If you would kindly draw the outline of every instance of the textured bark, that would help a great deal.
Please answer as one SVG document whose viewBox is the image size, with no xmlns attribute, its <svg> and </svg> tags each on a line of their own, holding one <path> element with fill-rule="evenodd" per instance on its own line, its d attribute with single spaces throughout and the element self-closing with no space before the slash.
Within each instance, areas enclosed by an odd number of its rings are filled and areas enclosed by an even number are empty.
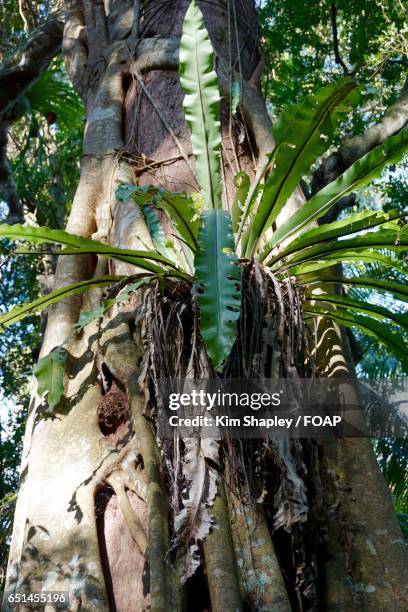
<svg viewBox="0 0 408 612">
<path fill-rule="evenodd" d="M 325 444 L 329 467 L 336 470 L 344 492 L 341 497 L 341 506 L 337 525 L 329 525 L 328 561 L 326 567 L 326 576 L 331 578 L 325 581 L 327 609 L 334 612 L 347 609 L 356 610 L 405 610 L 408 599 L 408 573 L 406 545 L 391 502 L 391 496 L 380 471 L 368 439 L 346 439 Z"/>
<path fill-rule="evenodd" d="M 403 610 L 408 600 L 408 564 L 407 549 L 393 507 L 390 493 L 386 485 L 368 439 L 341 439 L 337 441 L 325 442 L 322 446 L 326 473 L 338 477 L 338 488 L 335 498 L 340 510 L 327 522 L 327 543 L 325 549 L 325 561 L 323 565 L 325 603 L 328 610 L 337 611 L 346 609 L 359 610 Z M 317 340 L 315 357 L 323 376 L 345 378 L 356 375 L 353 366 L 349 361 L 346 340 L 337 325 L 321 317 L 316 329 Z M 346 386 L 342 392 L 349 395 L 349 405 L 358 405 L 359 401 L 352 386 Z"/>
<path fill-rule="evenodd" d="M 292 609 L 286 592 L 285 585 L 267 523 L 261 504 L 245 503 L 230 492 L 229 499 L 230 511 L 232 519 L 232 531 L 237 558 L 241 561 L 238 564 L 241 598 L 259 612 L 287 612 Z"/>
<path fill-rule="evenodd" d="M 233 552 L 233 546 L 230 520 L 224 486 L 221 485 L 213 507 L 212 512 L 215 522 L 214 528 L 204 542 L 204 553 L 210 593 L 211 603 L 214 610 L 223 610 L 230 609 L 236 612 L 241 612 L 243 608 L 240 595 L 236 558 Z"/>
</svg>

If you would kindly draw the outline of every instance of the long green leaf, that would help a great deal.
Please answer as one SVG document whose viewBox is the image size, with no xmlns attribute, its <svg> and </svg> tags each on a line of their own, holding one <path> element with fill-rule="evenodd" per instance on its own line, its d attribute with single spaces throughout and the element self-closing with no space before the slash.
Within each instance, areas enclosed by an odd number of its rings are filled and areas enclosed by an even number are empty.
<svg viewBox="0 0 408 612">
<path fill-rule="evenodd" d="M 345 78 L 334 84 L 329 85 L 306 97 L 303 102 L 284 111 L 273 130 L 276 147 L 281 145 L 263 190 L 257 211 L 250 227 L 246 255 L 251 257 L 255 252 L 258 244 L 277 217 L 304 175 L 308 174 L 312 165 L 329 147 L 338 121 L 341 115 L 350 110 L 351 106 L 357 99 L 355 81 L 351 78 Z"/>
<path fill-rule="evenodd" d="M 364 301 L 352 299 L 346 296 L 331 294 L 319 294 L 315 295 L 310 292 L 306 294 L 306 299 L 316 302 L 324 302 L 334 304 L 353 312 L 367 314 L 375 318 L 384 319 L 388 319 L 404 328 L 408 331 L 408 313 L 397 313 L 381 306 Z"/>
<path fill-rule="evenodd" d="M 324 224 L 303 233 L 291 241 L 285 248 L 267 262 L 272 266 L 277 261 L 287 256 L 306 248 L 331 239 L 336 239 L 381 225 L 391 220 L 399 218 L 403 216 L 400 211 L 396 210 L 387 212 L 370 210 L 365 210 L 349 215 L 347 218 L 327 224 Z"/>
<path fill-rule="evenodd" d="M 200 330 L 208 353 L 216 370 L 221 371 L 236 339 L 236 323 L 240 313 L 240 271 L 238 266 L 229 212 L 218 209 L 213 209 L 202 213 L 199 237 L 199 246 L 195 260 L 196 275 L 195 280 L 195 288 L 200 309 Z"/>
<path fill-rule="evenodd" d="M 396 271 L 408 276 L 408 268 L 398 259 L 386 255 L 379 251 L 367 249 L 358 251 L 340 251 L 334 254 L 329 255 L 325 255 L 320 259 L 315 259 L 283 268 L 279 268 L 274 272 L 280 273 L 289 271 L 290 275 L 299 276 L 325 269 L 340 264 L 346 263 L 350 265 L 354 265 L 358 267 L 366 263 L 378 263 L 387 268 L 391 268 Z"/>
<path fill-rule="evenodd" d="M 157 265 L 150 263 L 150 259 L 161 263 L 171 268 L 174 276 L 187 279 L 188 275 L 182 271 L 178 270 L 176 265 L 171 261 L 159 254 L 151 251 L 140 251 L 121 249 L 104 245 L 95 244 L 79 248 L 66 247 L 57 253 L 60 256 L 86 254 L 97 254 L 102 256 L 111 258 L 131 264 L 152 273 L 159 274 L 169 270 Z M 47 251 L 39 251 L 20 248 L 13 252 L 17 254 L 40 254 L 47 253 Z"/>
<path fill-rule="evenodd" d="M 290 265 L 314 259 L 325 258 L 331 255 L 339 255 L 352 251 L 358 252 L 359 250 L 372 249 L 384 249 L 400 251 L 408 250 L 408 226 L 405 226 L 399 230 L 381 230 L 370 232 L 347 239 L 318 243 L 313 246 L 308 247 L 292 254 L 280 261 L 279 265 Z"/>
<path fill-rule="evenodd" d="M 356 327 L 360 329 L 365 333 L 374 338 L 391 350 L 394 355 L 401 361 L 405 368 L 408 368 L 408 362 L 406 346 L 406 339 L 400 334 L 390 329 L 388 325 L 379 320 L 342 309 L 332 310 L 321 306 L 313 305 L 303 305 L 303 314 L 309 314 L 320 317 L 326 317 L 331 319 L 340 325 L 351 328 Z"/>
<path fill-rule="evenodd" d="M 311 276 L 306 279 L 298 279 L 297 284 L 300 285 L 312 285 L 316 284 L 324 286 L 327 284 L 339 284 L 352 287 L 359 287 L 392 293 L 397 299 L 404 301 L 408 301 L 408 287 L 400 283 L 384 280 L 379 280 L 368 277 L 352 277 L 336 276 L 335 274 L 322 278 L 321 275 Z"/>
<path fill-rule="evenodd" d="M 91 253 L 99 254 L 103 256 L 110 257 L 132 264 L 153 273 L 159 273 L 163 271 L 163 267 L 150 262 L 152 261 L 172 268 L 176 268 L 174 262 L 153 251 L 139 251 L 127 249 L 122 249 L 110 246 L 94 240 L 70 234 L 62 230 L 56 230 L 45 227 L 41 227 L 23 226 L 19 224 L 13 225 L 4 224 L 0 226 L 0 236 L 14 240 L 21 239 L 36 245 L 45 243 L 60 244 L 66 247 L 57 254 L 64 255 Z M 16 253 L 23 254 L 31 253 L 34 251 L 28 251 L 24 248 L 16 249 Z"/>
<path fill-rule="evenodd" d="M 107 286 L 119 281 L 123 277 L 109 276 L 103 276 L 71 284 L 56 290 L 31 302 L 18 305 L 8 312 L 0 317 L 0 332 L 10 325 L 26 317 L 34 314 L 44 309 L 53 304 L 73 295 L 77 295 L 85 292 L 97 287 Z"/>
<path fill-rule="evenodd" d="M 79 247 L 83 246 L 89 243 L 95 243 L 91 240 L 80 236 L 71 235 L 63 230 L 57 230 L 44 227 L 24 226 L 20 224 L 11 225 L 3 224 L 0 227 L 0 237 L 6 238 L 12 240 L 24 240 L 33 244 L 39 244 L 48 243 Z"/>
<path fill-rule="evenodd" d="M 388 139 L 382 144 L 378 146 L 351 165 L 342 175 L 318 192 L 308 201 L 286 222 L 275 231 L 271 239 L 261 252 L 259 258 L 262 262 L 270 254 L 274 247 L 326 213 L 333 205 L 346 195 L 363 187 L 373 179 L 380 176 L 385 165 L 398 162 L 408 148 L 408 127 L 398 134 Z"/>
<path fill-rule="evenodd" d="M 199 219 L 200 205 L 191 197 L 183 193 L 170 192 L 154 186 L 137 186 L 125 184 L 121 184 L 118 188 L 117 193 L 117 198 L 122 201 L 126 201 L 131 197 L 137 205 L 142 207 L 146 205 L 152 205 L 164 211 L 170 220 L 181 239 L 195 252 L 197 247 L 197 237 L 199 226 Z"/>
<path fill-rule="evenodd" d="M 214 69 L 215 61 L 213 49 L 204 24 L 203 16 L 196 0 L 192 0 L 185 17 L 180 45 L 180 83 L 185 95 L 183 103 L 186 120 L 191 130 L 191 141 L 193 153 L 196 159 L 197 176 L 202 190 L 206 207 L 211 208 L 221 208 L 221 143 L 220 120 L 220 99 L 217 75 Z"/>
</svg>

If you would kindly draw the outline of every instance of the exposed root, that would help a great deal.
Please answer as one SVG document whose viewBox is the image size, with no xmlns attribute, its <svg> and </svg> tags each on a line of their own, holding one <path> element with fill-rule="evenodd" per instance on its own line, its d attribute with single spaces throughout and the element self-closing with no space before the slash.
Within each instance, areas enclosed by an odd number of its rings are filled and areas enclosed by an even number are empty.
<svg viewBox="0 0 408 612">
<path fill-rule="evenodd" d="M 236 612 L 243 610 L 240 594 L 237 565 L 232 538 L 230 517 L 223 484 L 221 483 L 218 490 L 218 494 L 213 504 L 212 511 L 215 523 L 213 529 L 204 542 L 203 547 L 212 608 L 216 611 L 230 610 Z"/>
<path fill-rule="evenodd" d="M 153 430 L 144 413 L 144 403 L 142 397 L 135 391 L 131 390 L 131 402 L 132 420 L 136 438 L 139 444 L 140 453 L 143 459 L 144 469 L 146 475 L 147 491 L 147 499 L 149 515 L 148 544 L 147 554 L 150 572 L 150 610 L 163 612 L 171 608 L 170 595 L 170 567 L 166 560 L 166 556 L 169 545 L 169 509 L 167 497 L 161 475 L 161 463 L 159 450 L 155 438 Z"/>
<path fill-rule="evenodd" d="M 107 478 L 107 482 L 111 485 L 118 499 L 124 518 L 133 538 L 142 554 L 145 555 L 148 545 L 148 540 L 142 525 L 130 504 L 128 496 L 126 492 L 124 480 L 119 472 L 115 471 Z"/>
<path fill-rule="evenodd" d="M 109 482 L 114 478 L 116 482 L 118 472 L 122 481 L 118 489 L 122 511 L 131 532 L 140 549 L 144 546 L 139 524 L 123 493 L 123 486 L 130 483 L 134 491 L 146 501 L 148 508 L 148 523 L 147 546 L 143 547 L 149 568 L 149 586 L 150 610 L 166 610 L 170 608 L 170 567 L 166 560 L 169 543 L 169 506 L 162 477 L 160 453 L 152 426 L 144 414 L 144 402 L 137 385 L 137 374 L 140 361 L 140 351 L 134 343 L 128 323 L 130 317 L 118 314 L 116 324 L 108 320 L 100 341 L 102 354 L 108 369 L 126 388 L 130 403 L 130 414 L 132 429 L 134 434 L 131 440 L 114 460 L 105 476 Z M 144 477 L 142 490 L 135 468 L 136 462 L 141 462 L 143 468 L 142 473 Z"/>
<path fill-rule="evenodd" d="M 233 518 L 232 531 L 237 558 L 241 559 L 238 566 L 241 596 L 248 609 L 260 612 L 288 612 L 292 609 L 289 600 L 284 582 L 262 505 L 240 499 L 230 491 L 228 498 L 231 514 Z"/>
</svg>

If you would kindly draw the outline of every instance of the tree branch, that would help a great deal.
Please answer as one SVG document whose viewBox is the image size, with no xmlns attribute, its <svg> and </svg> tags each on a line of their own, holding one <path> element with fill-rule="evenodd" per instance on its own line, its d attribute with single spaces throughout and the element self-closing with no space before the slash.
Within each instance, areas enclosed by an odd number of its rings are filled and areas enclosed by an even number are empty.
<svg viewBox="0 0 408 612">
<path fill-rule="evenodd" d="M 335 59 L 335 62 L 342 67 L 345 75 L 349 74 L 349 69 L 341 57 L 339 49 L 338 33 L 337 26 L 337 8 L 334 2 L 331 5 L 331 24 L 333 39 L 333 47 Z"/>
<path fill-rule="evenodd" d="M 8 124 L 5 122 L 0 122 L 0 197 L 7 203 L 9 210 L 8 214 L 4 222 L 12 224 L 15 223 L 22 223 L 24 218 L 23 206 L 18 196 L 15 186 L 12 173 L 7 156 L 8 130 Z"/>
<path fill-rule="evenodd" d="M 62 51 L 66 70 L 69 77 L 76 92 L 85 100 L 88 82 L 87 65 L 88 61 L 87 38 L 85 22 L 84 8 L 81 0 L 72 0 L 66 3 L 66 20 L 64 29 Z"/>
<path fill-rule="evenodd" d="M 10 120 L 12 120 L 13 110 L 18 100 L 25 94 L 28 89 L 38 78 L 61 48 L 63 25 L 61 14 L 56 14 L 33 32 L 21 49 L 16 50 L 0 69 L 0 194 L 9 207 L 9 211 L 5 222 L 10 223 L 24 222 L 24 211 L 16 190 L 7 154 L 8 132 Z"/>
<path fill-rule="evenodd" d="M 63 28 L 63 23 L 61 14 L 56 14 L 33 32 L 22 48 L 15 51 L 5 64 L 0 68 L 0 116 L 9 112 L 16 102 L 38 78 L 61 48 Z"/>
<path fill-rule="evenodd" d="M 312 195 L 323 187 L 334 180 L 356 161 L 378 145 L 382 144 L 386 139 L 400 131 L 408 122 L 408 78 L 398 99 L 386 112 L 380 121 L 367 129 L 363 134 L 345 138 L 340 148 L 324 160 L 313 176 L 312 185 Z M 322 222 L 329 222 L 334 219 L 333 214 L 337 215 L 340 211 L 349 206 L 352 200 L 343 198 L 335 208 L 322 218 Z"/>
</svg>

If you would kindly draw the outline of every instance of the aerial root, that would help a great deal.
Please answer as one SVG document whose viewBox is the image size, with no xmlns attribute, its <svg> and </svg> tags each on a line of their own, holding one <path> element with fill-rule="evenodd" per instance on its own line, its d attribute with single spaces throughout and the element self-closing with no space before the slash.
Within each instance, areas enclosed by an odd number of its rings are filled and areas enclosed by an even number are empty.
<svg viewBox="0 0 408 612">
<path fill-rule="evenodd" d="M 107 479 L 107 482 L 111 485 L 116 495 L 125 521 L 128 527 L 133 539 L 141 552 L 144 556 L 148 547 L 148 540 L 142 525 L 139 520 L 136 513 L 130 504 L 128 496 L 122 476 L 118 471 L 114 471 Z"/>
<path fill-rule="evenodd" d="M 262 506 L 253 502 L 244 504 L 234 492 L 229 492 L 228 501 L 232 518 L 232 530 L 236 554 L 242 561 L 238 566 L 241 595 L 243 600 L 260 612 L 291 612 L 291 607 L 272 539 Z"/>
<path fill-rule="evenodd" d="M 137 393 L 130 392 L 132 419 L 135 435 L 143 461 L 146 476 L 148 513 L 149 517 L 148 540 L 148 548 L 146 552 L 150 571 L 150 608 L 152 612 L 172 609 L 170 591 L 171 582 L 170 571 L 170 563 L 167 563 L 166 558 L 169 546 L 169 507 L 164 485 L 161 475 L 160 455 L 153 430 L 144 413 L 144 402 L 142 397 Z"/>
<path fill-rule="evenodd" d="M 204 541 L 203 546 L 212 609 L 216 612 L 229 610 L 237 612 L 243 609 L 241 600 L 235 553 L 231 530 L 231 524 L 224 486 L 220 481 L 218 493 L 214 502 L 211 512 L 215 522 L 214 528 Z"/>
</svg>

